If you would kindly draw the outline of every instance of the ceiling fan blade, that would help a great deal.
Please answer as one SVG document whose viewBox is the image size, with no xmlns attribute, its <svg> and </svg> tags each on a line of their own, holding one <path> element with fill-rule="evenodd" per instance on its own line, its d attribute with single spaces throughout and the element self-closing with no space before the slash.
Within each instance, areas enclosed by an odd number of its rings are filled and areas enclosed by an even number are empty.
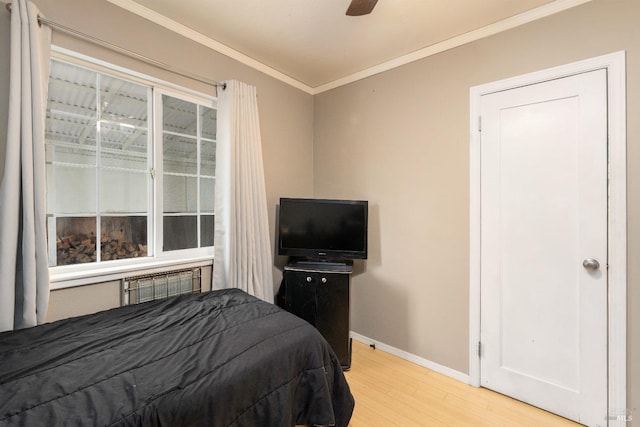
<svg viewBox="0 0 640 427">
<path fill-rule="evenodd" d="M 371 13 L 376 4 L 378 0 L 352 0 L 346 12 L 346 15 L 351 16 L 358 16 L 365 15 Z"/>
</svg>

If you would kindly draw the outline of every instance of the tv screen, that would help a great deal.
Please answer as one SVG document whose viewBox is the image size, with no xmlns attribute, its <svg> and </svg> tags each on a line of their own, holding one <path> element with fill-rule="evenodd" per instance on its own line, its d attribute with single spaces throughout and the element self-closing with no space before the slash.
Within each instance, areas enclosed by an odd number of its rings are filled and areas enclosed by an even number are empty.
<svg viewBox="0 0 640 427">
<path fill-rule="evenodd" d="M 280 198 L 279 220 L 278 255 L 284 255 L 307 258 L 315 260 L 367 259 L 367 235 L 368 201 L 346 200 Z"/>
</svg>

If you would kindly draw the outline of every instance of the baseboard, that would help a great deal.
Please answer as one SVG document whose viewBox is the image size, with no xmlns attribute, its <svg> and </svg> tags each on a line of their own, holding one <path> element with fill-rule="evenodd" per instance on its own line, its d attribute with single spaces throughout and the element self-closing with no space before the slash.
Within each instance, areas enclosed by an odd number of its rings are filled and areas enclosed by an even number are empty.
<svg viewBox="0 0 640 427">
<path fill-rule="evenodd" d="M 404 351 L 351 331 L 350 334 L 351 338 L 367 345 L 375 344 L 376 349 L 381 350 L 398 357 L 449 377 L 469 385 L 469 375 L 455 370 Z"/>
</svg>

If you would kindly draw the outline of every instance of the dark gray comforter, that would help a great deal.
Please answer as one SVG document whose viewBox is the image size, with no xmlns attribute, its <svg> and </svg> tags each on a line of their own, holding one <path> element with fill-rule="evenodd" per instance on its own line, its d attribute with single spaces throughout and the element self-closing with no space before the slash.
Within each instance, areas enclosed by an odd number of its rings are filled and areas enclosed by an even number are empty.
<svg viewBox="0 0 640 427">
<path fill-rule="evenodd" d="M 339 364 L 329 345 L 311 325 L 271 304 L 265 303 L 235 288 L 178 297 L 110 310 L 91 315 L 68 319 L 24 330 L 0 333 L 0 426 L 292 426 L 296 424 L 346 426 L 352 413 L 354 401 Z"/>
</svg>

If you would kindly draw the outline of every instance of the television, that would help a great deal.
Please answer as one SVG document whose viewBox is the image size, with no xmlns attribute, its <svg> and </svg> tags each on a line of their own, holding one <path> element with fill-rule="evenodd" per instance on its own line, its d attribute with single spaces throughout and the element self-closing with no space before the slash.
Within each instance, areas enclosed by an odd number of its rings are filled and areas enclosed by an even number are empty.
<svg viewBox="0 0 640 427">
<path fill-rule="evenodd" d="M 368 201 L 352 200 L 310 199 L 300 198 L 281 198 L 279 210 L 278 239 L 278 254 L 288 256 L 321 261 L 363 259 L 367 258 Z"/>
</svg>

